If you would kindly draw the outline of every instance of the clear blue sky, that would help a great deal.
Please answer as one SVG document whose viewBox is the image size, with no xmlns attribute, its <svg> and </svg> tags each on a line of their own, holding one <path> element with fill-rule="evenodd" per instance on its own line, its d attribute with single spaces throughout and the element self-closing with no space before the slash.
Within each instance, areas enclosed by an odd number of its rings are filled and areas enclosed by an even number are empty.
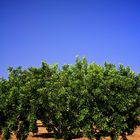
<svg viewBox="0 0 140 140">
<path fill-rule="evenodd" d="M 123 63 L 125 66 L 128 65 L 137 73 L 140 73 L 140 0 L 0 0 L 0 76 L 7 77 L 7 67 L 10 66 L 15 67 L 19 66 L 23 66 L 23 68 L 28 68 L 29 66 L 33 66 L 37 67 L 41 65 L 41 61 L 46 60 L 46 62 L 50 64 L 55 63 L 62 65 L 66 63 L 74 63 L 76 55 L 82 56 L 86 56 L 89 62 L 93 61 L 102 65 L 106 61 L 116 64 Z"/>
</svg>

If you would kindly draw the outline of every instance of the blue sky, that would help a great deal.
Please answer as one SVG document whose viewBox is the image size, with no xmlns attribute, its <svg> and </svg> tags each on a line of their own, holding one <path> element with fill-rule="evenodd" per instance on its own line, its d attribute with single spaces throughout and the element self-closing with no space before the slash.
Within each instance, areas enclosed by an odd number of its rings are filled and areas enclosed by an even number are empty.
<svg viewBox="0 0 140 140">
<path fill-rule="evenodd" d="M 106 61 L 113 63 L 117 65 L 121 63 L 125 65 L 129 65 L 135 73 L 140 73 L 140 56 L 139 58 L 140 50 L 140 0 L 0 0 L 0 76 L 7 77 L 7 67 L 10 66 L 14 67 L 21 66 L 24 68 L 28 68 L 29 66 L 33 66 L 37 67 L 41 65 L 41 61 L 46 60 L 46 62 L 50 64 L 55 63 L 62 65 L 66 63 L 70 64 L 74 63 L 76 54 L 81 57 L 85 56 L 89 62 L 95 62 L 101 65 Z"/>
</svg>

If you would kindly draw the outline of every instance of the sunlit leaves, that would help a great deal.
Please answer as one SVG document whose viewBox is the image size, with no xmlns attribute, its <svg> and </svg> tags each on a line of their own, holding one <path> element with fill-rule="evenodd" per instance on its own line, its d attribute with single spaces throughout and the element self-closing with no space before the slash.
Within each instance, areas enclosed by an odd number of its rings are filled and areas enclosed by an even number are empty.
<svg viewBox="0 0 140 140">
<path fill-rule="evenodd" d="M 35 67 L 31 67 L 25 70 L 20 67 L 15 69 L 11 67 L 8 68 L 9 72 L 9 76 L 7 80 L 3 79 L 0 79 L 0 132 L 3 131 L 3 139 L 7 140 L 10 136 L 11 132 L 14 132 L 18 138 L 22 140 L 26 138 L 29 131 L 36 133 L 37 131 L 36 121 L 41 120 L 48 130 L 55 132 L 55 138 L 59 138 L 61 136 L 65 139 L 71 139 L 73 135 L 78 135 L 81 131 L 85 137 L 91 138 L 94 137 L 98 140 L 102 136 L 110 135 L 113 140 L 117 139 L 118 135 L 124 135 L 126 132 L 130 134 L 140 123 L 140 118 L 139 120 L 140 112 L 140 74 L 136 75 L 129 67 L 124 67 L 122 64 L 117 68 L 112 64 L 105 62 L 104 66 L 100 66 L 95 63 L 88 64 L 88 63 L 85 57 L 81 61 L 77 56 L 75 64 L 71 65 L 66 64 L 59 68 L 57 64 L 49 65 L 45 62 L 42 62 L 41 67 L 37 68 Z"/>
</svg>

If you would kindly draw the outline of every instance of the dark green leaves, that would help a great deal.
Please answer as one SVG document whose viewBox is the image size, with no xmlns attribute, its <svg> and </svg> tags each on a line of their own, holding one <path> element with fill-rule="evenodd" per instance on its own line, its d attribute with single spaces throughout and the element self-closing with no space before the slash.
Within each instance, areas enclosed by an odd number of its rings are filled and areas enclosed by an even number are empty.
<svg viewBox="0 0 140 140">
<path fill-rule="evenodd" d="M 117 70 L 115 65 L 105 62 L 103 67 L 94 63 L 90 64 L 89 65 L 85 57 L 81 61 L 77 56 L 75 65 L 63 65 L 60 70 L 57 65 L 49 65 L 45 62 L 43 62 L 40 68 L 31 67 L 23 71 L 21 67 L 14 69 L 10 67 L 8 68 L 9 72 L 9 76 L 8 80 L 0 79 L 0 130 L 3 134 L 3 139 L 8 139 L 11 133 L 15 133 L 18 139 L 24 140 L 28 136 L 29 130 L 36 134 L 37 132 L 36 120 L 42 120 L 43 125 L 47 127 L 48 131 L 52 131 L 55 133 L 54 137 L 57 138 L 63 137 L 65 139 L 71 139 L 75 135 L 81 134 L 89 138 L 96 137 L 94 138 L 99 139 L 103 136 L 109 135 L 114 140 L 121 134 L 124 138 L 126 131 L 129 135 L 140 123 L 140 76 L 131 71 L 129 67 L 125 67 L 121 64 Z"/>
</svg>

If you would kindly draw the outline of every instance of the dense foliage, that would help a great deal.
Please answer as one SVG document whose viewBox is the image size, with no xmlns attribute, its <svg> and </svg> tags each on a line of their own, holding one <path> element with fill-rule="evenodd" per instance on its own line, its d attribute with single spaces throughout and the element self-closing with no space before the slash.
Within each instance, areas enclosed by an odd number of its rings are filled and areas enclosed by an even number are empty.
<svg viewBox="0 0 140 140">
<path fill-rule="evenodd" d="M 112 140 L 116 140 L 119 135 L 121 135 L 123 139 L 126 139 L 126 134 L 132 134 L 135 128 L 140 125 L 139 117 L 140 115 L 140 74 L 138 75 L 131 71 L 129 67 L 125 67 L 121 64 L 117 69 L 113 64 L 107 63 L 101 66 L 94 63 L 88 64 L 85 58 L 81 60 L 77 57 L 75 65 L 63 65 L 61 69 L 56 65 L 49 65 L 45 62 L 43 62 L 40 68 L 31 67 L 25 70 L 20 67 L 14 69 L 9 66 L 9 76 L 7 80 L 2 78 L 0 80 L 0 131 L 3 135 L 3 140 L 8 140 L 11 134 L 14 132 L 18 140 L 25 140 L 30 131 L 36 134 L 37 130 L 36 121 L 41 120 L 48 131 L 54 131 L 54 138 L 63 138 L 66 140 L 72 139 L 72 136 L 78 135 L 82 133 L 82 135 L 91 139 L 95 138 L 98 140 L 103 136 L 110 136 Z"/>
</svg>

